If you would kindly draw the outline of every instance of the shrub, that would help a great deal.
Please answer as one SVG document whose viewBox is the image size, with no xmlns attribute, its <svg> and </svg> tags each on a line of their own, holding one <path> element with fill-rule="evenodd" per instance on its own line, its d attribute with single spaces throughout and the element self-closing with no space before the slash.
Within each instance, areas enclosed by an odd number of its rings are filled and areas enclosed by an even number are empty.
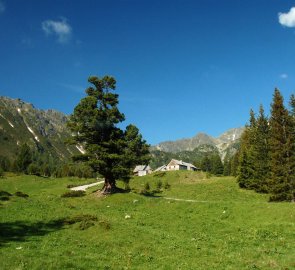
<svg viewBox="0 0 295 270">
<path fill-rule="evenodd" d="M 164 185 L 165 190 L 166 189 L 170 189 L 171 187 L 171 185 L 166 181 Z"/>
<path fill-rule="evenodd" d="M 0 178 L 3 178 L 4 176 L 4 171 L 0 166 Z"/>
<path fill-rule="evenodd" d="M 144 188 L 146 191 L 150 191 L 150 186 L 149 182 L 146 182 L 144 186 Z"/>
<path fill-rule="evenodd" d="M 147 182 L 144 184 L 144 188 L 140 191 L 141 194 L 148 195 L 150 191 L 150 186 L 149 182 Z"/>
<path fill-rule="evenodd" d="M 130 186 L 128 182 L 124 182 L 124 188 L 126 191 L 130 191 L 131 190 Z"/>
<path fill-rule="evenodd" d="M 40 175 L 40 170 L 38 165 L 34 163 L 31 163 L 28 167 L 28 174 L 33 175 L 41 176 Z"/>
<path fill-rule="evenodd" d="M 24 193 L 20 191 L 17 191 L 15 194 L 15 196 L 26 198 L 30 197 L 29 196 L 29 195 Z"/>
<path fill-rule="evenodd" d="M 85 191 L 80 190 L 78 191 L 73 191 L 75 190 L 66 192 L 60 196 L 63 198 L 72 197 L 81 197 L 86 195 Z"/>
<path fill-rule="evenodd" d="M 159 191 L 160 191 L 163 185 L 162 181 L 160 180 L 159 179 L 156 183 L 156 190 Z"/>
</svg>

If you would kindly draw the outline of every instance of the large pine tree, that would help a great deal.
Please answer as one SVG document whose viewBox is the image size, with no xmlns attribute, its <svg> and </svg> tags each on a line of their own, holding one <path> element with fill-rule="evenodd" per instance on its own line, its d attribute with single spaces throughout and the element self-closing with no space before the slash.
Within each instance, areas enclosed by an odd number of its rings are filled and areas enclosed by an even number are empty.
<svg viewBox="0 0 295 270">
<path fill-rule="evenodd" d="M 294 159 L 294 136 L 292 130 L 292 119 L 287 109 L 285 108 L 283 98 L 279 90 L 275 89 L 273 98 L 273 102 L 271 105 L 270 132 L 270 155 L 271 159 L 270 161 L 271 169 L 270 186 L 272 195 L 270 199 L 272 201 L 294 201 L 294 179 L 295 175 L 294 166 L 295 168 Z"/>
<path fill-rule="evenodd" d="M 119 123 L 125 120 L 125 116 L 118 110 L 118 95 L 111 92 L 115 90 L 116 82 L 114 78 L 107 76 L 100 78 L 93 76 L 87 80 L 93 85 L 86 90 L 87 97 L 81 99 L 80 103 L 76 106 L 73 113 L 70 118 L 69 126 L 73 134 L 71 141 L 72 144 L 83 146 L 86 152 L 73 158 L 77 161 L 86 161 L 93 169 L 104 177 L 105 183 L 101 193 L 107 194 L 117 192 L 116 181 L 120 179 L 125 181 L 129 180 L 132 169 L 136 164 L 146 164 L 149 159 L 149 147 L 143 139 L 136 127 L 132 125 L 128 126 L 125 131 L 121 130 L 118 126 Z"/>
</svg>

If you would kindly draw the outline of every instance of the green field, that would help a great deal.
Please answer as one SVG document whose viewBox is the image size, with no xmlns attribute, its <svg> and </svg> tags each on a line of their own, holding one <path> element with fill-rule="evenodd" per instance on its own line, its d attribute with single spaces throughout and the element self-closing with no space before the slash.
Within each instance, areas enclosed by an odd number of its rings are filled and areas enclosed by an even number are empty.
<svg viewBox="0 0 295 270">
<path fill-rule="evenodd" d="M 0 179 L 0 189 L 13 194 L 18 191 L 28 194 L 28 199 L 13 195 L 6 201 L 0 201 L 0 269 L 154 269 L 295 269 L 295 203 L 268 203 L 268 196 L 239 189 L 234 178 L 228 177 L 206 179 L 202 173 L 188 172 L 172 172 L 162 175 L 133 178 L 130 184 L 131 193 L 117 194 L 107 197 L 100 197 L 93 193 L 97 188 L 88 189 L 86 196 L 74 198 L 60 198 L 67 190 L 67 184 L 76 184 L 84 181 L 75 179 L 48 179 L 29 176 L 18 176 Z M 171 188 L 147 196 L 139 194 L 147 181 L 153 190 L 159 180 L 170 183 Z M 184 199 L 178 201 L 171 198 Z"/>
</svg>

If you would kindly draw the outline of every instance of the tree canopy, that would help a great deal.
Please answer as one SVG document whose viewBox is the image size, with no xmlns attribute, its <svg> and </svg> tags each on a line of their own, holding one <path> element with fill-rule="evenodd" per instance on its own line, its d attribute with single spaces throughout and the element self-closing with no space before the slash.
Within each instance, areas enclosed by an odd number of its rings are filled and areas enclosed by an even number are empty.
<svg viewBox="0 0 295 270">
<path fill-rule="evenodd" d="M 238 182 L 241 187 L 255 190 L 259 192 L 267 192 L 271 194 L 270 201 L 295 201 L 295 131 L 294 133 L 295 122 L 294 110 L 295 100 L 293 94 L 290 99 L 290 111 L 285 107 L 283 98 L 279 90 L 275 89 L 271 106 L 271 114 L 268 119 L 264 114 L 263 106 L 260 107 L 259 115 L 256 119 L 254 113 L 251 109 L 250 116 L 250 125 L 247 126 L 241 140 L 241 146 L 239 154 L 239 159 Z"/>
<path fill-rule="evenodd" d="M 87 96 L 81 99 L 78 105 L 76 106 L 68 124 L 73 134 L 70 143 L 77 145 L 79 148 L 83 148 L 85 152 L 73 157 L 75 161 L 83 161 L 89 164 L 93 170 L 103 176 L 106 181 L 102 190 L 104 194 L 112 193 L 117 191 L 116 180 L 122 180 L 128 183 L 133 167 L 138 164 L 146 164 L 149 160 L 149 146 L 143 138 L 136 126 L 132 125 L 128 125 L 124 131 L 117 125 L 125 120 L 125 115 L 118 110 L 118 94 L 111 93 L 116 89 L 116 80 L 110 76 L 106 76 L 99 78 L 95 76 L 91 76 L 87 81 L 93 85 L 86 89 Z"/>
</svg>

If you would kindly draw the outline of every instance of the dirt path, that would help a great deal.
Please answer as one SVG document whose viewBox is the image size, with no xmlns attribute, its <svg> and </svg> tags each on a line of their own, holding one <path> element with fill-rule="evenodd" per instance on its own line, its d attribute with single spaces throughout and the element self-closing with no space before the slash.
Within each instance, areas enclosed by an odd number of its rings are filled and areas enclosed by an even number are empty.
<svg viewBox="0 0 295 270">
<path fill-rule="evenodd" d="M 78 191 L 84 191 L 88 188 L 91 187 L 104 183 L 104 181 L 98 181 L 100 182 L 96 182 L 91 184 L 79 186 L 71 188 L 71 190 Z"/>
<path fill-rule="evenodd" d="M 162 197 L 163 199 L 177 201 L 191 202 L 200 203 L 208 203 L 209 201 L 196 200 L 188 199 L 183 199 L 168 197 Z"/>
</svg>

